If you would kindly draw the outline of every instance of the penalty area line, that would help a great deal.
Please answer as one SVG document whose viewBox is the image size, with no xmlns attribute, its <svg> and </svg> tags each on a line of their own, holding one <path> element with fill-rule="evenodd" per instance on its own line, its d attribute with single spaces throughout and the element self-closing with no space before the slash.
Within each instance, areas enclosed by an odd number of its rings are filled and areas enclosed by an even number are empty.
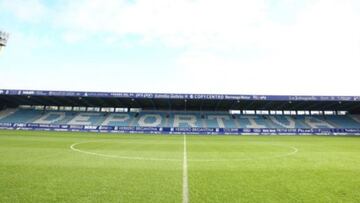
<svg viewBox="0 0 360 203">
<path fill-rule="evenodd" d="M 189 194 L 188 177 L 188 170 L 187 149 L 187 145 L 186 136 L 184 133 L 184 140 L 183 147 L 184 145 L 183 160 L 183 201 L 181 202 L 185 203 L 189 203 Z"/>
</svg>

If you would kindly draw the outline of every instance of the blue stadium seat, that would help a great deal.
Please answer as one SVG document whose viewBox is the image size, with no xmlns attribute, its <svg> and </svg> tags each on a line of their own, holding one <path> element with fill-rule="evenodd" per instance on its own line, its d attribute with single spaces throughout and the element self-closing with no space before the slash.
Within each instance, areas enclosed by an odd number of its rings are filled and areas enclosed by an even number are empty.
<svg viewBox="0 0 360 203">
<path fill-rule="evenodd" d="M 16 112 L 0 120 L 1 123 L 31 123 L 35 120 L 43 115 L 44 113 L 43 111 L 39 111 L 30 109 L 18 109 Z"/>
<path fill-rule="evenodd" d="M 145 111 L 138 113 L 112 113 L 94 112 L 42 111 L 30 109 L 17 109 L 13 110 L 7 110 L 0 112 L 0 123 L 29 123 L 52 124 L 92 125 L 96 126 L 100 125 L 117 126 L 155 127 L 177 127 L 186 128 L 190 127 L 213 128 L 301 128 L 360 128 L 360 119 L 355 119 L 350 116 L 328 115 L 330 116 L 278 116 L 268 115 L 264 116 L 258 115 L 231 115 L 224 112 L 180 112 L 152 111 Z"/>
</svg>

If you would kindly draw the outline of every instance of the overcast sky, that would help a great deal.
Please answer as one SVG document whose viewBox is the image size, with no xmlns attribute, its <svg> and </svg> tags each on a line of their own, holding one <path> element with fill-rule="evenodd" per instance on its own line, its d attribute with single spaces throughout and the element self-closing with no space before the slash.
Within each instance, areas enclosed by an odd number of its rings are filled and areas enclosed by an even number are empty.
<svg viewBox="0 0 360 203">
<path fill-rule="evenodd" d="M 360 0 L 186 0 L 0 0 L 0 29 L 8 31 L 11 35 L 8 45 L 0 57 L 0 88 L 21 89 L 104 91 L 133 92 L 265 94 L 278 95 L 290 94 L 307 95 L 360 95 Z"/>
</svg>

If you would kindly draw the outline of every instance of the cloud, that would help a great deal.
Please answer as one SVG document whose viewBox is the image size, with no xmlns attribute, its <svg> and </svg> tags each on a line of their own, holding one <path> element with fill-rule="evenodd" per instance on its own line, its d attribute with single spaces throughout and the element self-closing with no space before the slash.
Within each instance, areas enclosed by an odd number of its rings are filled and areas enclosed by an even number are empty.
<svg viewBox="0 0 360 203">
<path fill-rule="evenodd" d="M 68 31 L 62 34 L 64 35 L 62 36 L 64 41 L 70 44 L 72 44 L 80 42 L 86 39 L 87 38 L 85 34 L 83 34 L 81 33 Z"/>
<path fill-rule="evenodd" d="M 47 19 L 43 17 L 48 14 L 48 8 L 39 0 L 1 0 L 0 3 L 0 10 L 3 12 L 8 12 L 10 13 L 22 21 L 26 22 L 37 23 L 45 19 Z"/>
<path fill-rule="evenodd" d="M 220 2 L 216 0 L 176 0 L 172 1 L 162 0 L 139 0 L 132 3 L 125 0 L 80 0 L 76 1 L 69 1 L 59 10 L 55 22 L 67 30 L 90 33 L 111 33 L 122 37 L 133 34 L 141 36 L 148 42 L 158 40 L 171 47 L 185 46 L 194 49 L 208 49 L 240 51 L 249 48 L 259 48 L 270 49 L 277 46 L 284 46 L 295 43 L 300 40 L 304 40 L 306 45 L 309 40 L 314 41 L 316 46 L 328 36 L 333 36 L 334 32 L 345 35 L 357 28 L 359 13 L 354 11 L 352 1 L 343 2 L 332 0 L 304 1 L 309 5 L 301 6 L 301 11 L 297 11 L 292 24 L 282 24 L 271 19 L 274 8 L 267 3 L 269 1 L 259 0 L 246 1 L 236 0 L 227 0 Z M 293 10 L 300 3 L 291 1 L 284 1 L 282 10 L 289 9 Z M 342 43 L 339 40 L 332 43 Z M 287 13 L 283 18 L 289 17 Z M 300 41 L 299 45 L 304 44 Z"/>
<path fill-rule="evenodd" d="M 202 92 L 241 92 L 267 94 L 337 94 L 342 95 L 360 93 L 357 89 L 357 79 L 355 74 L 360 66 L 360 16 L 358 11 L 354 9 L 353 4 L 336 1 L 317 1 L 298 14 L 294 23 L 290 25 L 285 25 L 270 21 L 264 23 L 249 41 L 253 43 L 252 47 L 256 47 L 254 55 L 234 54 L 230 51 L 218 52 L 222 49 L 193 50 L 183 54 L 178 61 L 178 70 L 182 77 L 189 79 L 188 89 L 195 85 Z M 246 50 L 248 47 L 235 46 L 233 50 L 237 48 Z M 250 53 L 255 50 L 249 49 Z"/>
<path fill-rule="evenodd" d="M 216 0 L 176 0 L 172 1 L 164 0 L 139 0 L 135 1 L 123 0 L 67 0 L 55 3 L 55 7 L 50 8 L 39 0 L 3 0 L 0 4 L 4 9 L 10 11 L 20 18 L 28 20 L 43 18 L 45 14 L 52 14 L 47 16 L 54 27 L 61 28 L 64 32 L 63 38 L 67 41 L 76 41 L 85 35 L 92 36 L 99 34 L 107 34 L 119 38 L 124 38 L 129 35 L 138 35 L 142 43 L 157 41 L 161 42 L 170 47 L 188 47 L 193 50 L 202 50 L 229 51 L 237 53 L 256 49 L 260 51 L 272 50 L 277 47 L 289 49 L 291 45 L 302 46 L 309 44 L 318 45 L 322 48 L 333 37 L 343 36 L 347 41 L 350 33 L 354 33 L 350 40 L 358 37 L 354 31 L 359 28 L 359 15 L 360 7 L 356 12 L 354 9 L 356 2 L 350 0 L 345 2 L 333 0 L 302 1 L 304 5 L 299 6 L 299 1 L 293 0 L 282 0 L 272 4 L 264 0 L 225 0 L 220 2 Z M 290 25 L 270 18 L 275 13 L 283 13 L 279 11 L 289 10 L 294 11 L 293 21 Z M 333 40 L 332 44 L 337 43 L 340 47 L 342 40 Z M 286 13 L 281 18 L 288 18 L 290 14 Z"/>
<path fill-rule="evenodd" d="M 19 0 L 0 2 L 1 7 L 12 12 L 22 20 L 33 19 L 41 20 L 45 16 L 50 17 L 45 21 L 60 30 L 62 39 L 69 43 L 80 43 L 91 37 L 105 36 L 102 42 L 107 44 L 124 43 L 123 47 L 146 46 L 150 44 L 164 45 L 170 50 L 180 48 L 184 51 L 178 55 L 177 59 L 168 64 L 178 79 L 174 79 L 180 92 L 227 93 L 318 94 L 360 94 L 356 84 L 358 80 L 356 73 L 360 64 L 360 1 L 354 0 L 341 1 L 337 0 L 281 0 L 277 1 L 255 0 L 150 0 L 139 0 L 135 1 L 121 0 L 65 0 L 51 8 L 47 7 L 38 0 L 23 1 Z M 156 91 L 170 91 L 165 85 L 160 85 Z M 130 36 L 137 36 L 135 40 L 129 40 Z"/>
<path fill-rule="evenodd" d="M 56 20 L 57 24 L 68 29 L 82 31 L 98 33 L 116 33 L 117 35 L 124 36 L 131 34 L 137 34 L 142 36 L 150 42 L 154 40 L 160 40 L 170 46 L 196 46 L 204 48 L 211 46 L 217 46 L 227 41 L 227 37 L 241 39 L 251 36 L 253 31 L 265 18 L 265 3 L 261 0 L 246 1 L 228 0 L 221 3 L 214 0 L 177 0 L 173 1 L 161 0 L 152 0 L 154 1 L 140 0 L 130 4 L 128 1 L 106 0 L 89 0 L 83 1 L 70 1 L 60 10 Z"/>
</svg>

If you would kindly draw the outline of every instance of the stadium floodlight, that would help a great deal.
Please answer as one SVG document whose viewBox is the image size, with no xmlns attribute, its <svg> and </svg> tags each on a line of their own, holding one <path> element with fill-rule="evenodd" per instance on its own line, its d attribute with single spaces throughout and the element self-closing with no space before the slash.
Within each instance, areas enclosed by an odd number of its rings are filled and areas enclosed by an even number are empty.
<svg viewBox="0 0 360 203">
<path fill-rule="evenodd" d="M 7 42 L 9 38 L 9 33 L 4 32 L 0 30 L 0 54 L 1 52 L 7 44 Z"/>
</svg>

